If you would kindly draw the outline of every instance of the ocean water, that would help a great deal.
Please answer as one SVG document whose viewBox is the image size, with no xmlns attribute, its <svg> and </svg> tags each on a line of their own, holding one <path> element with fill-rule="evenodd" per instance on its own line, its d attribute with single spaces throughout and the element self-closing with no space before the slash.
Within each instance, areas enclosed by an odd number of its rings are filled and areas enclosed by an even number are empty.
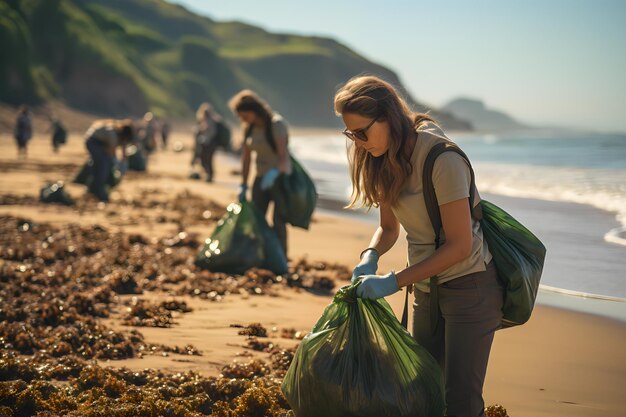
<svg viewBox="0 0 626 417">
<path fill-rule="evenodd" d="M 495 201 L 528 226 L 547 244 L 548 254 L 542 282 L 547 290 L 588 297 L 626 299 L 626 135 L 529 131 L 520 133 L 496 135 L 454 134 L 449 135 L 469 156 L 476 172 L 477 185 L 483 197 L 493 196 Z M 310 172 L 316 182 L 321 199 L 337 202 L 336 208 L 346 203 L 351 190 L 346 153 L 348 143 L 339 132 L 335 135 L 296 137 L 290 139 L 291 150 Z M 377 222 L 377 212 L 373 210 L 368 214 L 358 212 L 354 214 L 368 221 Z"/>
<path fill-rule="evenodd" d="M 619 227 L 605 231 L 604 237 L 608 241 L 618 244 L 626 245 L 625 233 L 626 227 L 626 135 L 590 134 L 578 134 L 558 135 L 543 133 L 522 133 L 514 135 L 451 136 L 465 151 L 472 160 L 477 174 L 477 185 L 481 191 L 514 197 L 533 198 L 550 201 L 574 202 L 589 205 L 615 214 Z"/>
</svg>

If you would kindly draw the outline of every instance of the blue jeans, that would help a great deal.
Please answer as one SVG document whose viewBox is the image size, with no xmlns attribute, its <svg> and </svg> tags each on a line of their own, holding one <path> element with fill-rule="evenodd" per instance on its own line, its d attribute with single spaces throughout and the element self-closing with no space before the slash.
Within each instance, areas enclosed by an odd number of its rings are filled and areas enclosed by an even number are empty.
<svg viewBox="0 0 626 417">
<path fill-rule="evenodd" d="M 108 201 L 109 199 L 108 193 L 105 187 L 107 179 L 111 173 L 113 161 L 111 156 L 107 152 L 105 145 L 93 137 L 90 137 L 86 142 L 86 146 L 93 161 L 93 179 L 88 187 L 88 191 L 97 197 L 101 201 Z"/>
</svg>

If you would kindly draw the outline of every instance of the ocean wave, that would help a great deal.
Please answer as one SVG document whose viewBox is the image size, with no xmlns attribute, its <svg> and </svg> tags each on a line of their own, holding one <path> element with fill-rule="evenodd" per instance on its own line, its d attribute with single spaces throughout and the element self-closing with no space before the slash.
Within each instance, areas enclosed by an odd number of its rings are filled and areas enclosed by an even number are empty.
<svg viewBox="0 0 626 417">
<path fill-rule="evenodd" d="M 527 165 L 520 165 L 485 163 L 476 163 L 475 167 L 478 187 L 481 192 L 521 198 L 531 198 L 549 201 L 568 202 L 583 204 L 616 214 L 616 219 L 622 227 L 606 231 L 604 239 L 609 242 L 626 246 L 626 180 L 626 170 L 610 170 L 564 167 L 550 167 Z"/>
<path fill-rule="evenodd" d="M 626 246 L 626 227 L 620 227 L 611 230 L 605 234 L 604 239 L 605 241 Z"/>
</svg>

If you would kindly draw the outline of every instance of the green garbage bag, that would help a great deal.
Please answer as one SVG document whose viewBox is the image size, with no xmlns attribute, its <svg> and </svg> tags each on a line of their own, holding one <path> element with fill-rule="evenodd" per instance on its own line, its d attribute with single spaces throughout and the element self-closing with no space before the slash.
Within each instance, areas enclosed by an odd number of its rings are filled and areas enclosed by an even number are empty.
<svg viewBox="0 0 626 417">
<path fill-rule="evenodd" d="M 64 184 L 61 180 L 57 182 L 53 183 L 46 182 L 40 190 L 40 201 L 46 203 L 59 203 L 65 205 L 70 206 L 74 204 L 74 202 L 70 195 L 66 192 L 64 188 Z"/>
<path fill-rule="evenodd" d="M 218 143 L 224 150 L 229 152 L 232 151 L 231 132 L 228 126 L 222 121 L 218 121 L 216 124 L 216 130 L 217 128 L 216 137 Z"/>
<path fill-rule="evenodd" d="M 282 384 L 282 391 L 297 417 L 442 417 L 445 409 L 441 369 L 431 355 L 401 326 L 388 303 L 383 299 L 373 301 L 358 298 L 355 291 L 360 282 L 341 288 L 311 331 L 302 341 Z"/>
<path fill-rule="evenodd" d="M 240 274 L 253 267 L 258 267 L 270 270 L 278 275 L 288 272 L 287 260 L 279 241 L 273 230 L 269 227 L 263 216 L 250 202 L 245 201 L 240 203 L 233 203 L 228 206 L 227 212 L 219 221 L 215 230 L 202 247 L 196 258 L 196 266 L 213 271 Z"/>
<path fill-rule="evenodd" d="M 505 287 L 502 326 L 509 327 L 524 323 L 529 319 L 533 309 L 538 290 L 546 253 L 546 248 L 536 236 L 501 208 L 483 199 L 481 205 L 482 213 L 481 226 L 499 276 Z"/>
<path fill-rule="evenodd" d="M 291 175 L 280 175 L 275 185 L 272 189 L 272 194 L 274 195 L 275 209 L 283 210 L 284 216 L 291 225 L 305 229 L 309 228 L 311 218 L 317 202 L 317 194 L 315 186 L 312 180 L 304 169 L 294 157 L 290 156 L 292 168 Z"/>
<path fill-rule="evenodd" d="M 142 151 L 138 147 L 134 145 L 128 146 L 126 151 L 128 163 L 128 169 L 132 171 L 145 172 L 147 169 L 147 160 Z"/>
<path fill-rule="evenodd" d="M 89 159 L 81 168 L 75 177 L 73 183 L 89 186 L 93 180 L 93 160 Z M 107 184 L 111 189 L 120 183 L 122 177 L 122 173 L 119 167 L 119 163 L 113 163 L 112 166 L 111 172 L 107 180 Z"/>
</svg>

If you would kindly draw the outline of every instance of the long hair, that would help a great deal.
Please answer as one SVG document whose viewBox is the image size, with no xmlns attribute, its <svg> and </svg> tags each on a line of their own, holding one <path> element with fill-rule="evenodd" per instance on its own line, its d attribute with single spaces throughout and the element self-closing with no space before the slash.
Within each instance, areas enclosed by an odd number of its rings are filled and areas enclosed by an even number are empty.
<svg viewBox="0 0 626 417">
<path fill-rule="evenodd" d="M 389 149 L 384 155 L 374 157 L 361 147 L 352 146 L 348 154 L 352 184 L 352 194 L 348 207 L 353 208 L 360 201 L 360 205 L 369 208 L 379 206 L 382 200 L 395 206 L 402 189 L 412 172 L 411 157 L 411 143 L 409 139 L 420 123 L 434 120 L 426 114 L 413 112 L 405 101 L 392 85 L 375 76 L 358 76 L 351 79 L 337 91 L 334 100 L 334 108 L 337 115 L 351 113 L 369 118 L 387 122 L 389 126 Z"/>
<path fill-rule="evenodd" d="M 198 108 L 196 112 L 196 121 L 199 123 L 209 119 L 210 116 L 212 111 L 212 105 L 207 102 L 203 102 Z"/>
<path fill-rule="evenodd" d="M 255 93 L 251 90 L 245 89 L 236 94 L 229 102 L 229 107 L 234 114 L 244 111 L 250 111 L 263 120 L 265 128 L 265 132 L 266 138 L 274 151 L 276 151 L 276 146 L 272 131 L 272 119 L 274 113 L 270 106 Z M 244 140 L 251 135 L 253 126 L 247 123 L 242 123 L 242 129 L 244 132 Z"/>
</svg>

